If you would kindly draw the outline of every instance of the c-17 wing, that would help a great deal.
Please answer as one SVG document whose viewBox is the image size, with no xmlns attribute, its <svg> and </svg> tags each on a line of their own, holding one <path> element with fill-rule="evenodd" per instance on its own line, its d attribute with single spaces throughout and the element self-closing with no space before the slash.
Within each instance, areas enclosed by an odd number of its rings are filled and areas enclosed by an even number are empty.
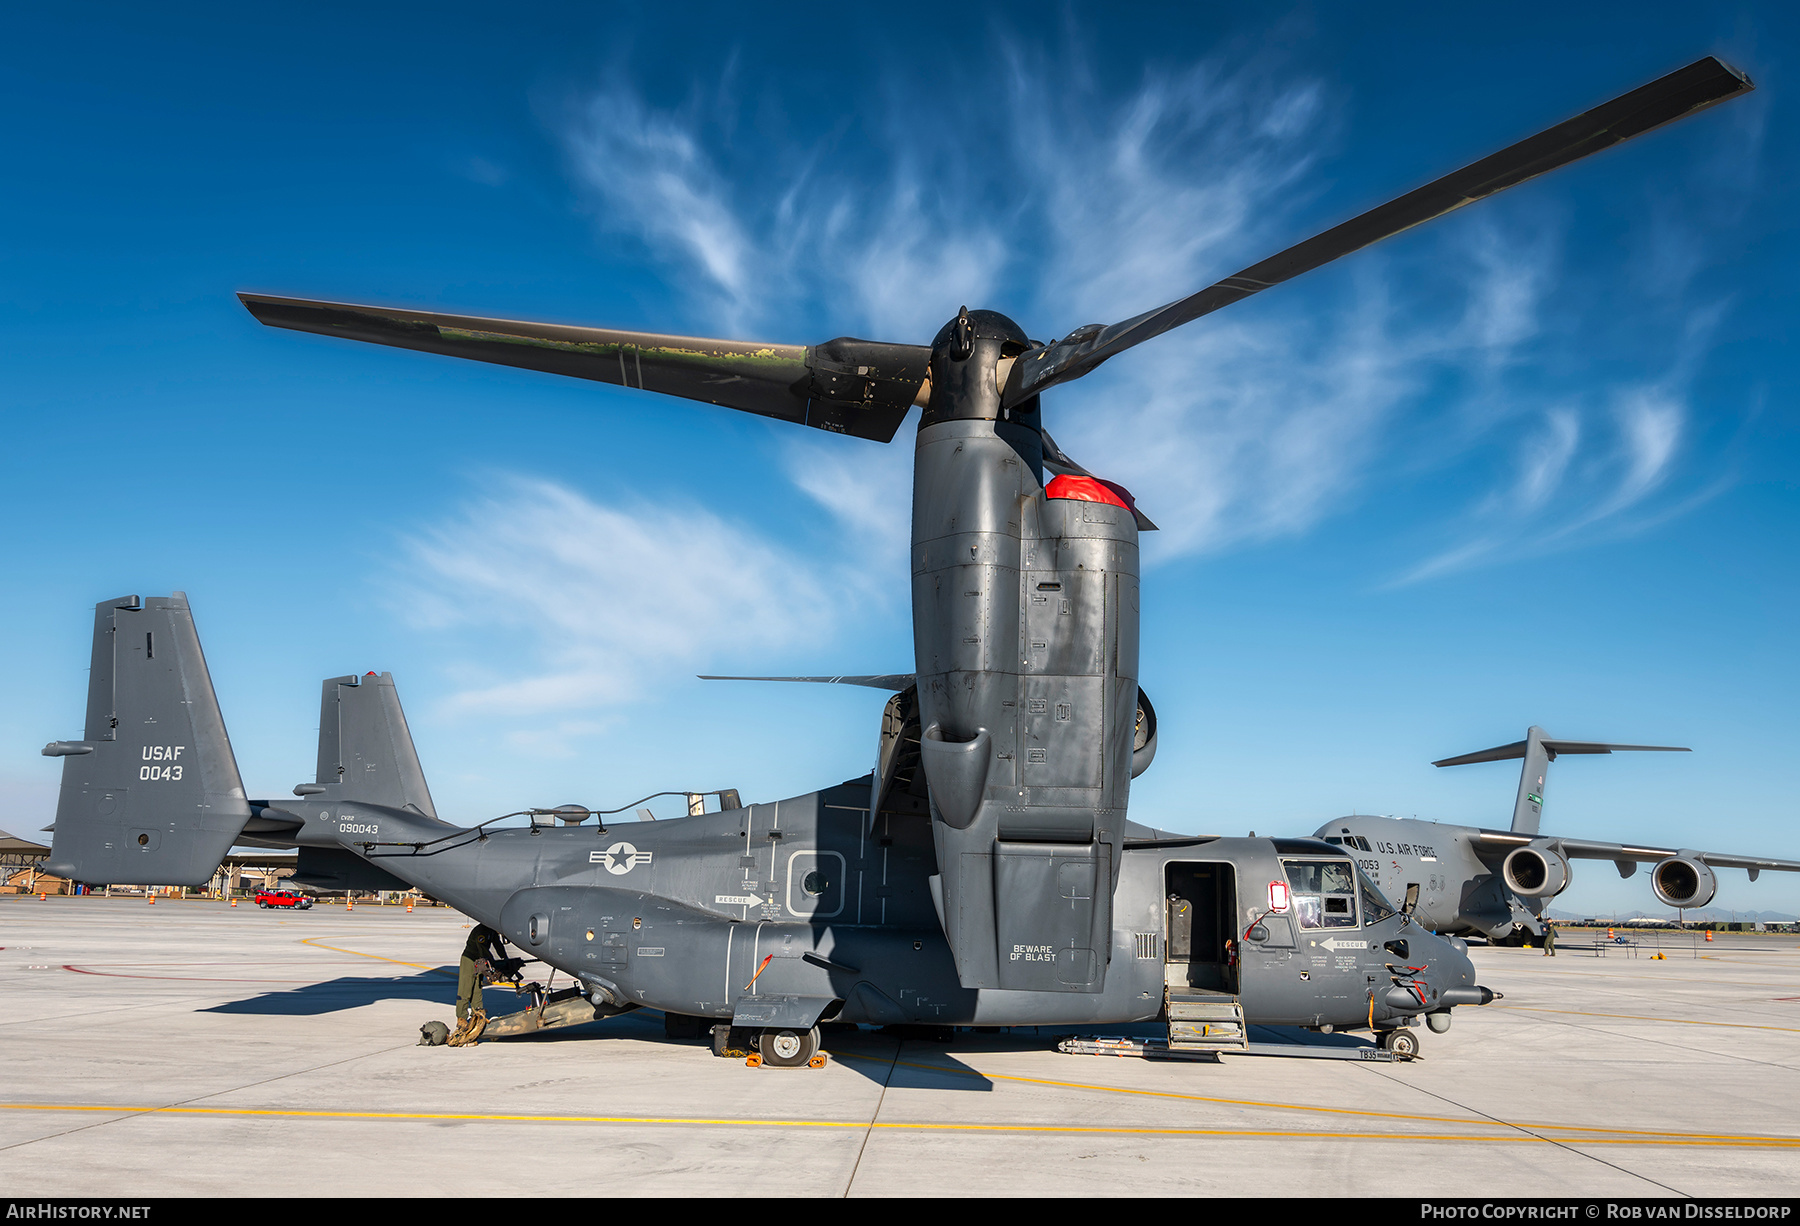
<svg viewBox="0 0 1800 1226">
<path fill-rule="evenodd" d="M 1503 831 L 1479 830 L 1471 841 L 1478 853 L 1491 851 L 1500 857 L 1514 848 L 1536 842 L 1551 843 L 1569 858 L 1610 860 L 1622 866 L 1661 861 L 1677 855 L 1695 854 L 1710 867 L 1739 868 L 1748 870 L 1752 880 L 1763 870 L 1800 872 L 1800 861 L 1613 843 L 1545 836 L 1533 836 Z"/>
</svg>

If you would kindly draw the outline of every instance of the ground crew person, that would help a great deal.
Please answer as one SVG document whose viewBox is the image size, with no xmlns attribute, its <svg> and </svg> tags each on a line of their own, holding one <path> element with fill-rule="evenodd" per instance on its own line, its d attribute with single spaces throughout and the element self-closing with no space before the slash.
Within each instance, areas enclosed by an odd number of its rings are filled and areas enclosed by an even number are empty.
<svg viewBox="0 0 1800 1226">
<path fill-rule="evenodd" d="M 1544 925 L 1543 938 L 1543 950 L 1544 956 L 1555 957 L 1555 947 L 1556 933 L 1553 923 L 1546 921 Z"/>
<path fill-rule="evenodd" d="M 485 977 L 499 957 L 500 936 L 486 925 L 477 924 L 465 944 L 460 960 L 456 1009 L 458 1025 L 446 1044 L 456 1047 L 475 1043 L 487 1024 L 482 998 L 482 987 Z"/>
</svg>

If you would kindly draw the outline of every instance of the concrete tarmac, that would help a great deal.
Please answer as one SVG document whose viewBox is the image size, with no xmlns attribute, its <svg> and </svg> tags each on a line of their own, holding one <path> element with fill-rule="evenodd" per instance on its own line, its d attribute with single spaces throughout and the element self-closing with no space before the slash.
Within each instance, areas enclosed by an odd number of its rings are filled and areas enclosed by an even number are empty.
<svg viewBox="0 0 1800 1226">
<path fill-rule="evenodd" d="M 1644 944 L 1596 956 L 1586 936 L 1567 932 L 1554 960 L 1529 950 L 1475 948 L 1480 980 L 1506 997 L 1485 1009 L 1459 1008 L 1448 1035 L 1422 1031 L 1422 1059 L 1400 1064 L 1236 1056 L 1213 1065 L 1057 1054 L 1045 1033 L 959 1034 L 953 1044 L 893 1039 L 869 1030 L 827 1037 L 832 1059 L 824 1070 L 750 1069 L 695 1042 L 666 1041 L 654 1011 L 466 1049 L 416 1047 L 421 1023 L 451 1017 L 456 963 L 469 921 L 449 909 L 331 905 L 296 914 L 206 901 L 1 896 L 0 901 L 0 1052 L 0 1181 L 7 1196 L 356 1195 L 1159 1195 L 1795 1197 L 1800 1187 L 1800 936 L 1731 935 L 1707 945 L 1688 935 L 1636 936 Z M 518 1007 L 512 993 L 489 989 L 490 1015 Z"/>
</svg>

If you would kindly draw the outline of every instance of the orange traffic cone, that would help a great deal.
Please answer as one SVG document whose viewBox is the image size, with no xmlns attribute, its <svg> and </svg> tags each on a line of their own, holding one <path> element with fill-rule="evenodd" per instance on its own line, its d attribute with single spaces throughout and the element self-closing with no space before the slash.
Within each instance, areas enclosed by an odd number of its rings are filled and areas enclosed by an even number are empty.
<svg viewBox="0 0 1800 1226">
<path fill-rule="evenodd" d="M 405 909 L 406 913 L 412 913 L 414 909 L 413 903 L 411 899 L 408 899 L 405 905 Z"/>
<path fill-rule="evenodd" d="M 1710 942 L 1714 941 L 1713 931 L 1709 928 L 1705 933 L 1705 941 Z"/>
<path fill-rule="evenodd" d="M 353 909 L 353 902 L 347 895 L 345 904 L 347 910 Z"/>
<path fill-rule="evenodd" d="M 230 906 L 235 908 L 238 904 L 238 901 L 236 897 L 232 897 L 230 900 Z"/>
<path fill-rule="evenodd" d="M 149 894 L 148 903 L 150 905 L 154 905 L 156 900 L 156 896 L 154 892 Z"/>
<path fill-rule="evenodd" d="M 1610 941 L 1615 939 L 1615 930 L 1610 928 L 1607 931 L 1607 940 Z"/>
</svg>

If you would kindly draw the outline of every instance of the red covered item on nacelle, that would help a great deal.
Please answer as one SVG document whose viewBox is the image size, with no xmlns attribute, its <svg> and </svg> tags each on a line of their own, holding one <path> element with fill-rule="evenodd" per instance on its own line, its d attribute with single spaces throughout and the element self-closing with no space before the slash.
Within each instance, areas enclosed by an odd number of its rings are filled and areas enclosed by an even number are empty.
<svg viewBox="0 0 1800 1226">
<path fill-rule="evenodd" d="M 1122 485 L 1089 476 L 1064 475 L 1056 477 L 1045 486 L 1045 497 L 1086 501 L 1110 504 L 1136 513 L 1135 501 L 1130 493 Z"/>
</svg>

